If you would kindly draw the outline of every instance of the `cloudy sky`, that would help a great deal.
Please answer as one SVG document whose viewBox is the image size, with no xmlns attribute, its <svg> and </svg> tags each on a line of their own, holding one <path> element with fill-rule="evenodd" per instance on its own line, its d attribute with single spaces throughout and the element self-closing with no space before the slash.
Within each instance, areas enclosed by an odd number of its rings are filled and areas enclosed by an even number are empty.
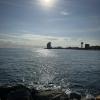
<svg viewBox="0 0 100 100">
<path fill-rule="evenodd" d="M 80 46 L 80 42 L 82 41 L 85 43 L 89 43 L 92 45 L 99 45 L 100 43 L 100 39 L 99 41 L 100 35 L 100 0 L 0 0 L 0 47 L 19 47 L 23 46 L 28 47 L 41 46 L 45 46 L 47 42 L 51 41 L 54 46 L 59 46 L 57 45 L 64 46 Z"/>
</svg>

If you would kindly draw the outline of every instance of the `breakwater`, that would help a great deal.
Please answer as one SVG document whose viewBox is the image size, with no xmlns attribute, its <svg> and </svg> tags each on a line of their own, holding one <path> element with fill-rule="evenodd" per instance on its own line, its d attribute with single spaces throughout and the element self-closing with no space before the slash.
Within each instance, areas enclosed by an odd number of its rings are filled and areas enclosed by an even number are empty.
<svg viewBox="0 0 100 100">
<path fill-rule="evenodd" d="M 57 89 L 51 90 L 50 89 L 46 90 L 37 90 L 33 88 L 29 88 L 25 86 L 20 84 L 21 85 L 11 86 L 1 86 L 0 89 L 0 99 L 3 100 L 75 100 L 73 99 L 78 100 L 100 100 L 100 96 L 98 95 L 94 96 L 90 94 L 88 94 L 84 95 L 84 96 L 79 93 L 75 92 L 62 91 L 61 89 Z"/>
</svg>

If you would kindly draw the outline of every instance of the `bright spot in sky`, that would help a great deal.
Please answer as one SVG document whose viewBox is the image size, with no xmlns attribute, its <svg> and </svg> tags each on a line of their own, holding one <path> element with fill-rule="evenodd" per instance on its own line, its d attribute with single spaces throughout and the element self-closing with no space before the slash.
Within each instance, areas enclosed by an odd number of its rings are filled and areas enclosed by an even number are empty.
<svg viewBox="0 0 100 100">
<path fill-rule="evenodd" d="M 40 3 L 44 6 L 48 7 L 52 7 L 54 3 L 54 0 L 40 0 Z"/>
<path fill-rule="evenodd" d="M 44 0 L 45 3 L 49 4 L 51 1 L 52 0 Z"/>
</svg>

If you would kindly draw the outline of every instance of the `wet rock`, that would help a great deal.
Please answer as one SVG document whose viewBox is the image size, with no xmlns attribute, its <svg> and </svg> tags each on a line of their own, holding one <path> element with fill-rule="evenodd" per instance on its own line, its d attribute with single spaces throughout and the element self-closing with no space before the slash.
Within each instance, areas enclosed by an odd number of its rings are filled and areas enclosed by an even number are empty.
<svg viewBox="0 0 100 100">
<path fill-rule="evenodd" d="M 52 98 L 55 92 L 50 90 L 42 90 L 44 91 L 39 91 L 37 96 L 38 98 L 38 100 L 51 100 L 51 96 Z"/>
<path fill-rule="evenodd" d="M 7 99 L 7 95 L 11 90 L 11 88 L 6 86 L 1 86 L 0 89 L 0 96 L 1 100 L 6 100 Z"/>
<path fill-rule="evenodd" d="M 38 93 L 39 93 L 36 89 L 32 88 L 31 91 L 32 98 L 35 100 L 38 100 Z"/>
<path fill-rule="evenodd" d="M 63 94 L 59 94 L 55 96 L 50 100 L 68 100 L 68 96 Z"/>
<path fill-rule="evenodd" d="M 37 98 L 38 96 L 38 100 L 57 100 L 55 99 L 60 97 L 59 96 L 63 93 L 62 92 L 55 90 L 42 90 L 44 91 L 39 91 Z M 59 100 L 60 99 L 58 99 L 58 100 Z"/>
<path fill-rule="evenodd" d="M 8 93 L 7 100 L 32 100 L 32 97 L 30 91 L 26 89 L 17 89 L 14 91 L 10 91 L 12 92 Z"/>
<path fill-rule="evenodd" d="M 20 100 L 21 97 L 21 100 L 31 100 L 31 99 L 34 100 L 36 97 L 36 90 L 34 89 L 30 89 L 23 85 L 19 85 L 21 84 L 14 86 L 8 86 L 10 87 L 5 86 L 1 86 L 0 89 L 0 96 L 1 100 L 18 100 L 19 97 L 19 100 Z M 13 99 L 13 98 L 17 98 L 18 99 Z M 22 98 L 23 96 L 23 99 Z M 24 99 L 25 98 L 27 99 Z"/>
<path fill-rule="evenodd" d="M 93 95 L 89 94 L 86 95 L 86 100 L 95 100 L 95 97 Z"/>
<path fill-rule="evenodd" d="M 99 94 L 96 98 L 96 100 L 100 100 L 100 96 Z"/>
<path fill-rule="evenodd" d="M 54 100 L 60 100 L 61 98 L 61 94 L 55 96 L 51 99 Z"/>
<path fill-rule="evenodd" d="M 79 93 L 73 92 L 71 92 L 68 94 L 68 98 L 71 100 L 75 100 L 73 99 L 80 100 L 81 100 L 81 95 Z"/>
<path fill-rule="evenodd" d="M 36 100 L 68 100 L 68 96 L 63 92 L 59 90 L 43 90 L 45 91 L 40 91 L 38 95 L 39 98 Z"/>
</svg>

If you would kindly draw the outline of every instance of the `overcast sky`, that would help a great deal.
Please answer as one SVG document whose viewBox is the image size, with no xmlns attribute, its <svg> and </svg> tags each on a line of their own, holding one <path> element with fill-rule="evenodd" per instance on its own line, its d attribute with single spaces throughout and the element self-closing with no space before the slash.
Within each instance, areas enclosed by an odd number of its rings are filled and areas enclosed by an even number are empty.
<svg viewBox="0 0 100 100">
<path fill-rule="evenodd" d="M 51 41 L 55 47 L 59 45 L 62 46 L 79 46 L 81 41 L 85 43 L 89 43 L 92 45 L 99 45 L 100 43 L 100 39 L 99 41 L 100 35 L 100 0 L 0 0 L 0 47 L 14 47 L 27 46 L 45 46 L 47 42 Z"/>
</svg>

